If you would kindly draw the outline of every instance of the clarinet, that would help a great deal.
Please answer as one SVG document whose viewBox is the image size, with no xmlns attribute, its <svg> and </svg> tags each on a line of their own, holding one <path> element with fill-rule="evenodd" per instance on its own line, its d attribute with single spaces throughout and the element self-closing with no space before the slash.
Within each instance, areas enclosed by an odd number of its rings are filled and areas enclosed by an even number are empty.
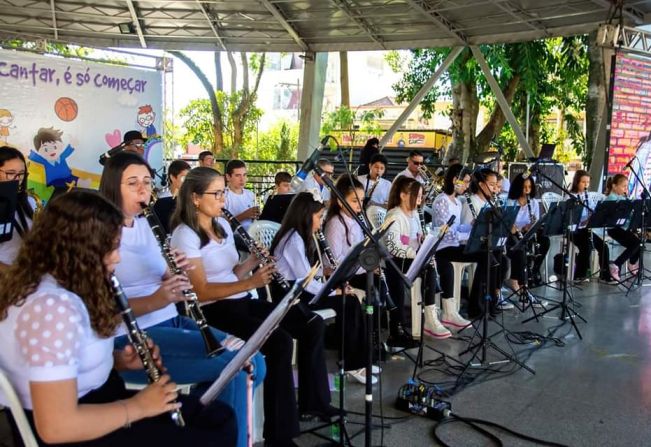
<svg viewBox="0 0 651 447">
<path fill-rule="evenodd" d="M 526 196 L 526 204 L 530 221 L 530 225 L 534 225 L 535 224 L 537 220 L 535 214 L 534 215 L 531 205 L 531 201 L 530 196 L 528 193 Z M 533 255 L 536 257 L 539 246 L 537 239 L 537 233 L 535 233 L 532 238 L 534 242 L 533 247 Z"/>
<path fill-rule="evenodd" d="M 216 338 L 212 332 L 200 307 L 198 298 L 195 292 L 190 288 L 182 291 L 185 301 L 186 310 L 188 314 L 196 323 L 199 328 L 204 341 L 206 351 L 208 356 L 212 357 L 225 349 Z M 170 271 L 176 275 L 183 274 L 183 270 L 179 268 L 171 251 L 170 240 L 169 235 L 165 235 L 164 230 L 155 214 L 150 208 L 145 206 L 143 209 L 143 213 L 159 245 L 161 253 L 167 264 Z"/>
<path fill-rule="evenodd" d="M 472 202 L 470 193 L 466 190 L 464 194 L 465 198 L 466 198 L 466 202 L 471 212 L 472 217 L 475 219 L 477 218 L 477 213 Z"/>
<path fill-rule="evenodd" d="M 589 220 L 592 214 L 589 207 L 589 203 L 588 190 L 584 191 L 584 200 L 585 206 L 587 210 L 587 215 L 586 226 L 587 228 L 587 220 Z M 590 254 L 594 248 L 593 236 L 592 231 L 591 229 L 587 229 L 588 233 L 589 251 Z"/>
<path fill-rule="evenodd" d="M 273 264 L 273 260 L 265 255 L 256 242 L 247 232 L 239 221 L 235 218 L 231 212 L 224 208 L 222 212 L 224 216 L 231 226 L 231 227 L 242 239 L 250 253 L 254 255 L 260 261 L 263 266 Z M 291 284 L 284 278 L 282 274 L 276 271 L 272 275 L 272 279 L 282 288 L 283 293 L 287 293 L 291 288 Z"/>
<path fill-rule="evenodd" d="M 160 380 L 163 373 L 156 365 L 151 352 L 147 344 L 148 336 L 139 326 L 135 317 L 128 303 L 128 300 L 116 276 L 111 274 L 110 279 L 110 283 L 117 307 L 127 328 L 127 335 L 130 342 L 141 360 L 150 383 L 154 383 Z M 184 427 L 185 423 L 180 409 L 174 409 L 169 412 L 172 419 L 177 426 Z"/>
<path fill-rule="evenodd" d="M 338 263 L 334 256 L 328 243 L 323 232 L 319 229 L 316 233 L 317 240 L 320 248 L 325 256 L 332 269 L 336 269 L 338 267 Z"/>
<path fill-rule="evenodd" d="M 377 181 L 373 184 L 370 190 L 368 191 L 366 196 L 364 200 L 364 205 L 365 207 L 369 204 L 371 203 L 372 196 L 376 188 L 379 185 L 381 178 L 379 175 Z"/>
</svg>

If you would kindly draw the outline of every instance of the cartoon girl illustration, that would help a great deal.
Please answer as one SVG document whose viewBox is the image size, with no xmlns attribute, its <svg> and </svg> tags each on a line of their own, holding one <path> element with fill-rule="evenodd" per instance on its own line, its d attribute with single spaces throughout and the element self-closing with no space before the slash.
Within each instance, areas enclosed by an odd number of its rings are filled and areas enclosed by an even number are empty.
<svg viewBox="0 0 651 447">
<path fill-rule="evenodd" d="M 14 120 L 12 113 L 7 109 L 0 109 L 0 139 L 4 140 L 5 145 L 8 142 L 9 130 Z"/>
</svg>

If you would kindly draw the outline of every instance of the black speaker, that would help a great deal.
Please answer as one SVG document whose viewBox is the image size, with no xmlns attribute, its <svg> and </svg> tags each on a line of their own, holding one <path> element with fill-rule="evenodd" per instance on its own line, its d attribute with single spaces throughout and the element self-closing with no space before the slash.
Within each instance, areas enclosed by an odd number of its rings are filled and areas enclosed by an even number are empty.
<svg viewBox="0 0 651 447">
<path fill-rule="evenodd" d="M 564 165 L 557 163 L 539 163 L 537 169 L 547 176 L 554 180 L 557 184 L 564 185 L 565 181 L 565 174 Z M 534 173 L 533 177 L 536 185 L 536 198 L 540 198 L 544 192 L 554 192 L 562 195 L 562 190 L 556 186 L 548 179 L 539 174 Z M 511 163 L 509 166 L 509 179 L 511 183 L 516 176 L 526 171 L 531 164 L 532 163 Z"/>
</svg>

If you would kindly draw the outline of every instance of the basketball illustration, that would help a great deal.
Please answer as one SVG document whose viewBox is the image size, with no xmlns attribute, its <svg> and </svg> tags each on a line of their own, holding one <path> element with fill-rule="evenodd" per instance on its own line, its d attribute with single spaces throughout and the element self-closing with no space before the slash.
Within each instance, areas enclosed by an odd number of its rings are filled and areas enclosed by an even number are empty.
<svg viewBox="0 0 651 447">
<path fill-rule="evenodd" d="M 76 102 L 72 99 L 68 97 L 62 97 L 56 100 L 54 107 L 55 111 L 58 118 L 64 121 L 68 122 L 73 120 L 77 117 L 78 111 L 78 106 Z"/>
</svg>

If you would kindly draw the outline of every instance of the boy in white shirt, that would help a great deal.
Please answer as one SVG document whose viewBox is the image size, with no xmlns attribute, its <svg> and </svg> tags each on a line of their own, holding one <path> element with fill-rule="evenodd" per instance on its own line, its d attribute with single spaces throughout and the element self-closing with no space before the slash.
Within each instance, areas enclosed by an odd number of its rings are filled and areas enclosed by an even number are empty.
<svg viewBox="0 0 651 447">
<path fill-rule="evenodd" d="M 225 194 L 225 208 L 232 213 L 246 230 L 250 226 L 253 220 L 258 218 L 259 214 L 259 209 L 255 202 L 255 194 L 251 191 L 244 188 L 247 180 L 247 169 L 245 163 L 240 160 L 230 160 L 226 165 L 226 172 L 225 176 L 228 184 Z"/>
<path fill-rule="evenodd" d="M 363 186 L 365 195 L 364 206 L 375 205 L 385 207 L 388 201 L 389 194 L 391 187 L 391 182 L 382 178 L 388 163 L 386 156 L 380 154 L 374 154 L 371 158 L 369 165 L 369 175 L 358 175 L 358 179 Z"/>
</svg>

